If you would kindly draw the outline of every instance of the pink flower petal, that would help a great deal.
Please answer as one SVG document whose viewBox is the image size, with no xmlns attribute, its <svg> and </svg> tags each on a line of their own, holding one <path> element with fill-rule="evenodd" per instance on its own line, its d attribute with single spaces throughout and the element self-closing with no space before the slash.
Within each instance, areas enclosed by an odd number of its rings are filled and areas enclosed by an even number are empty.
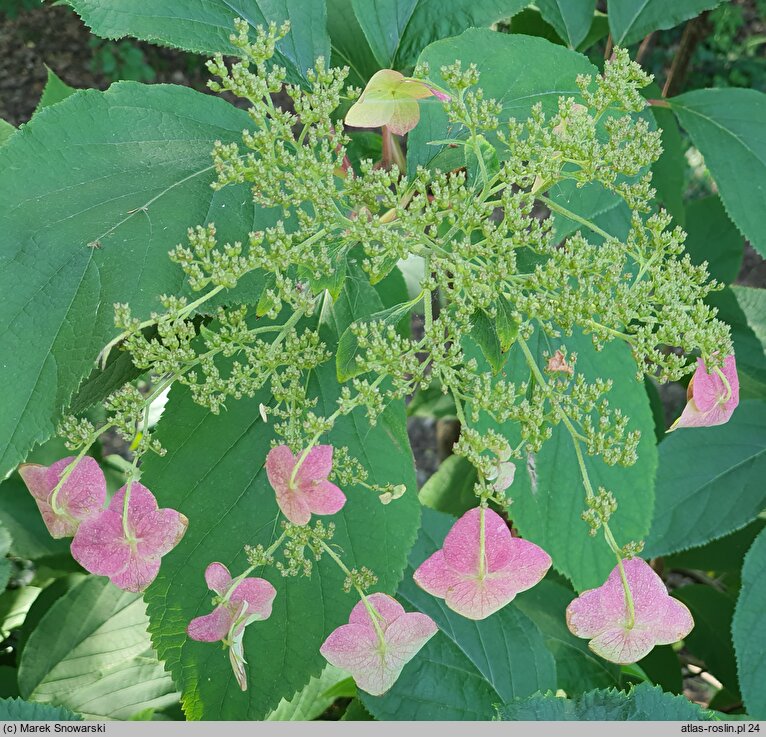
<svg viewBox="0 0 766 737">
<path fill-rule="evenodd" d="M 125 569 L 131 557 L 131 549 L 123 534 L 122 516 L 108 508 L 98 516 L 81 523 L 71 544 L 71 554 L 86 570 L 96 575 L 112 576 Z"/>
<path fill-rule="evenodd" d="M 149 558 L 145 559 L 134 556 L 130 558 L 126 567 L 121 571 L 110 576 L 111 582 L 117 587 L 126 591 L 135 592 L 143 592 L 156 577 L 160 568 L 160 558 Z"/>
<path fill-rule="evenodd" d="M 575 636 L 591 639 L 590 648 L 606 659 L 623 664 L 642 658 L 657 644 L 670 644 L 683 638 L 690 632 L 694 624 L 691 615 L 685 605 L 669 596 L 662 580 L 645 561 L 639 558 L 622 561 L 634 604 L 634 620 L 632 628 L 628 628 L 629 614 L 618 566 L 613 569 L 606 581 L 601 587 L 587 591 L 571 602 L 567 609 L 567 625 Z"/>
<path fill-rule="evenodd" d="M 461 574 L 446 563 L 444 552 L 440 549 L 433 554 L 420 565 L 413 574 L 413 579 L 415 583 L 428 593 L 439 598 L 446 598 L 450 590 L 462 580 Z"/>
<path fill-rule="evenodd" d="M 289 486 L 290 478 L 294 467 L 297 460 L 290 449 L 287 445 L 280 445 L 270 450 L 267 456 L 265 464 L 268 479 L 271 485 L 278 494 L 280 490 L 286 490 Z"/>
<path fill-rule="evenodd" d="M 205 579 L 209 589 L 214 591 L 221 596 L 225 595 L 231 585 L 232 579 L 230 572 L 226 566 L 219 562 L 213 562 L 206 567 L 205 575 Z"/>
<path fill-rule="evenodd" d="M 248 577 L 241 581 L 237 586 L 230 598 L 231 603 L 236 604 L 243 601 L 247 604 L 246 616 L 250 621 L 267 619 L 271 615 L 273 602 L 276 595 L 276 589 L 266 580 L 252 577 Z"/>
<path fill-rule="evenodd" d="M 163 508 L 155 511 L 150 515 L 146 515 L 136 522 L 134 533 L 137 539 L 136 548 L 138 557 L 161 557 L 174 548 L 184 535 L 188 526 L 188 520 L 185 516 L 173 509 Z"/>
<path fill-rule="evenodd" d="M 312 513 L 320 515 L 331 515 L 337 513 L 345 504 L 346 498 L 343 492 L 335 485 L 328 481 L 318 481 L 307 495 L 307 499 Z"/>
<path fill-rule="evenodd" d="M 233 623 L 233 616 L 231 611 L 226 607 L 222 606 L 218 606 L 210 614 L 198 617 L 192 620 L 187 627 L 187 633 L 192 639 L 203 642 L 215 642 L 225 639 Z"/>
<path fill-rule="evenodd" d="M 348 671 L 356 678 L 358 672 L 375 668 L 377 657 L 375 650 L 379 643 L 377 635 L 373 628 L 365 624 L 359 624 L 349 623 L 338 627 L 330 634 L 320 648 L 320 653 L 327 659 L 330 664 Z"/>
<path fill-rule="evenodd" d="M 307 525 L 311 518 L 311 513 L 309 504 L 304 494 L 288 489 L 275 489 L 277 503 L 281 511 L 290 522 L 296 525 Z"/>
<path fill-rule="evenodd" d="M 394 621 L 405 613 L 404 609 L 396 599 L 388 595 L 381 593 L 373 593 L 367 597 L 368 601 L 383 619 L 381 626 L 384 630 L 388 626 Z M 357 624 L 371 628 L 373 627 L 371 619 L 364 602 L 360 600 L 354 607 L 351 612 L 349 618 L 349 624 Z"/>
<path fill-rule="evenodd" d="M 319 445 L 313 447 L 307 455 L 296 475 L 296 481 L 301 488 L 308 491 L 314 482 L 322 479 L 326 480 L 332 469 L 333 445 Z"/>
<path fill-rule="evenodd" d="M 94 459 L 88 456 L 83 457 L 71 472 L 57 496 L 57 506 L 63 511 L 58 514 L 54 513 L 50 503 L 50 498 L 63 473 L 76 458 L 72 456 L 60 460 L 48 467 L 35 464 L 23 464 L 19 469 L 19 473 L 35 499 L 47 528 L 54 538 L 73 536 L 80 522 L 99 513 L 103 507 L 106 497 L 106 481 L 100 467 Z"/>
<path fill-rule="evenodd" d="M 729 384 L 728 388 L 716 370 L 708 374 L 706 365 L 702 359 L 698 359 L 696 371 L 690 382 L 687 394 L 688 402 L 681 415 L 672 426 L 671 430 L 684 427 L 709 427 L 727 423 L 739 403 L 739 384 L 734 355 L 728 355 L 721 370 Z"/>
<path fill-rule="evenodd" d="M 479 569 L 481 508 L 474 508 L 465 513 L 454 525 L 445 538 L 443 549 L 447 564 L 459 571 L 466 573 L 478 573 Z M 485 509 L 485 552 L 486 570 L 490 572 L 501 569 L 507 565 L 511 556 L 509 544 L 513 538 L 505 521 L 496 513 L 490 509 Z"/>
</svg>

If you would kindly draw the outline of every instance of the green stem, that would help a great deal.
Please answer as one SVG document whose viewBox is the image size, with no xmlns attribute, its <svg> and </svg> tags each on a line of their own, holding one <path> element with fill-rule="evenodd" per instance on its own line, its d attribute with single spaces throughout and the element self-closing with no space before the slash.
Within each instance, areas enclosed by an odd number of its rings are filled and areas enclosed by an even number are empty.
<svg viewBox="0 0 766 737">
<path fill-rule="evenodd" d="M 251 565 L 235 578 L 233 578 L 226 593 L 221 601 L 221 605 L 227 603 L 239 583 L 252 573 L 258 566 Z M 264 557 L 271 556 L 277 550 L 284 540 L 287 533 L 283 532 L 272 545 L 269 546 L 264 553 Z"/>
<path fill-rule="evenodd" d="M 550 210 L 558 213 L 580 224 L 608 240 L 613 240 L 614 237 L 590 221 L 559 205 L 548 197 L 541 195 L 537 195 L 537 199 L 544 203 Z"/>
<path fill-rule="evenodd" d="M 595 499 L 595 493 L 589 475 L 576 430 L 570 419 L 557 403 L 528 346 L 520 336 L 517 340 L 524 354 L 530 369 L 543 390 L 547 395 L 557 414 L 571 435 L 587 499 Z M 628 612 L 628 621 L 627 626 L 629 630 L 635 625 L 635 608 L 631 590 L 628 583 L 623 564 L 622 552 L 611 531 L 606 520 L 602 519 L 602 525 L 606 542 L 616 557 Z"/>
<path fill-rule="evenodd" d="M 338 566 L 355 588 L 369 615 L 377 635 L 382 648 L 385 648 L 386 644 L 384 633 L 380 625 L 380 620 L 384 619 L 377 611 L 371 603 L 362 589 L 353 579 L 352 573 L 338 555 L 322 540 L 318 540 L 320 545 L 328 554 Z"/>
<path fill-rule="evenodd" d="M 732 388 L 730 383 L 724 373 L 720 368 L 716 367 L 714 371 L 719 377 L 722 381 L 724 385 L 726 390 L 726 394 L 722 401 L 724 403 L 728 402 L 731 398 L 732 394 Z"/>
</svg>

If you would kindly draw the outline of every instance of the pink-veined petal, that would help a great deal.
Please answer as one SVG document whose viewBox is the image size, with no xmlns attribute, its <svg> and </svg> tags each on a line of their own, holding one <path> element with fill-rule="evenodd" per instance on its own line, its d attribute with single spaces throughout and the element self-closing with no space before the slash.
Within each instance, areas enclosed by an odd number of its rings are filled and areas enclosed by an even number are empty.
<svg viewBox="0 0 766 737">
<path fill-rule="evenodd" d="M 122 521 L 122 516 L 108 508 L 97 516 L 81 523 L 71 544 L 71 554 L 88 572 L 98 575 L 113 576 L 126 568 L 131 557 L 130 547 L 124 536 Z"/>
<path fill-rule="evenodd" d="M 52 490 L 49 486 L 48 481 L 48 467 L 38 464 L 31 463 L 19 465 L 18 471 L 22 479 L 35 500 L 43 501 L 47 504 L 48 498 Z"/>
<path fill-rule="evenodd" d="M 67 510 L 69 515 L 80 521 L 90 518 L 102 511 L 105 503 L 107 494 L 105 477 L 97 461 L 89 456 L 84 456 L 76 465 L 62 487 L 58 499 L 58 503 Z M 51 492 L 72 459 L 62 459 L 50 467 L 48 473 Z"/>
<path fill-rule="evenodd" d="M 134 531 L 137 540 L 136 547 L 138 556 L 145 558 L 163 556 L 175 547 L 184 535 L 188 526 L 188 520 L 184 515 L 173 509 L 163 508 L 146 515 L 137 521 Z"/>
<path fill-rule="evenodd" d="M 461 579 L 460 574 L 446 563 L 443 550 L 437 550 L 417 568 L 413 575 L 414 582 L 429 594 L 441 598 L 445 598 L 452 587 L 459 583 Z"/>
<path fill-rule="evenodd" d="M 223 564 L 219 562 L 213 562 L 206 567 L 205 574 L 205 580 L 209 589 L 221 596 L 225 595 L 231 585 L 232 579 L 229 569 Z"/>
<path fill-rule="evenodd" d="M 659 606 L 649 627 L 655 636 L 655 640 L 658 645 L 672 644 L 686 637 L 694 627 L 694 620 L 686 605 L 669 595 L 663 605 Z"/>
<path fill-rule="evenodd" d="M 320 515 L 331 515 L 337 513 L 345 504 L 346 498 L 343 492 L 335 485 L 328 481 L 318 481 L 306 495 L 306 498 L 311 512 Z"/>
<path fill-rule="evenodd" d="M 387 124 L 392 133 L 399 135 L 404 135 L 414 128 L 418 123 L 420 119 L 420 110 L 419 105 L 415 100 L 409 99 L 404 99 L 396 102 L 391 116 Z"/>
<path fill-rule="evenodd" d="M 226 637 L 233 623 L 233 617 L 231 611 L 226 607 L 222 606 L 218 606 L 209 614 L 195 618 L 191 621 L 187 627 L 187 633 L 193 640 L 204 642 L 214 642 L 222 640 Z"/>
<path fill-rule="evenodd" d="M 453 526 L 444 541 L 443 550 L 447 564 L 463 573 L 478 573 L 480 558 L 480 532 L 481 508 L 474 508 L 465 513 Z M 502 517 L 490 509 L 485 509 L 484 513 L 485 517 L 485 552 L 486 570 L 492 572 L 503 568 L 508 564 L 512 554 L 509 545 L 513 538 L 509 529 Z"/>
<path fill-rule="evenodd" d="M 110 575 L 111 582 L 120 589 L 136 593 L 144 591 L 156 577 L 160 568 L 160 558 L 140 558 L 135 555 L 131 555 L 125 568 L 120 572 Z"/>
<path fill-rule="evenodd" d="M 606 630 L 591 640 L 589 646 L 591 650 L 608 661 L 620 664 L 628 664 L 636 662 L 646 656 L 653 648 L 655 644 L 655 638 L 651 632 L 637 628 L 630 630 L 615 627 Z"/>
<path fill-rule="evenodd" d="M 273 602 L 276 595 L 276 590 L 269 582 L 264 579 L 252 577 L 247 577 L 239 583 L 232 594 L 230 600 L 233 603 L 243 602 L 247 603 L 246 613 L 248 620 L 265 620 L 271 615 Z"/>
<path fill-rule="evenodd" d="M 311 520 L 311 513 L 308 501 L 305 494 L 297 490 L 291 490 L 287 488 L 275 489 L 277 503 L 281 511 L 290 522 L 297 525 L 305 525 Z"/>
<path fill-rule="evenodd" d="M 287 445 L 280 445 L 270 450 L 267 456 L 265 464 L 268 479 L 271 485 L 278 494 L 280 490 L 287 490 L 289 486 L 289 481 L 296 462 L 295 456 Z"/>
<path fill-rule="evenodd" d="M 309 490 L 314 482 L 321 480 L 326 480 L 332 469 L 333 445 L 319 445 L 311 448 L 305 459 L 298 470 L 296 477 L 296 483 L 298 487 L 305 491 Z"/>
<path fill-rule="evenodd" d="M 381 626 L 384 630 L 394 621 L 405 613 L 404 609 L 398 601 L 389 595 L 381 593 L 374 593 L 367 597 L 368 601 L 383 619 Z M 354 607 L 351 612 L 349 618 L 349 624 L 356 624 L 368 627 L 372 629 L 373 627 L 371 619 L 364 602 L 360 600 Z"/>
</svg>

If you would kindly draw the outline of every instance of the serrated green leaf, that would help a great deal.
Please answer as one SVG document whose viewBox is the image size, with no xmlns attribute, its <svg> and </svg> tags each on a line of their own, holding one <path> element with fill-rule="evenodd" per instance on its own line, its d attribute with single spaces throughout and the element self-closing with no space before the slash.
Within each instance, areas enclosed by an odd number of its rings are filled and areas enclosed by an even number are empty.
<svg viewBox="0 0 766 737">
<path fill-rule="evenodd" d="M 330 48 L 326 28 L 327 16 L 324 2 L 305 2 L 301 0 L 206 0 L 202 3 L 192 0 L 66 0 L 97 36 L 115 39 L 130 36 L 154 43 L 206 54 L 216 53 L 233 54 L 237 51 L 229 39 L 234 30 L 234 21 L 238 18 L 245 19 L 252 28 L 274 22 L 279 26 L 288 19 L 291 24 L 290 33 L 279 43 L 273 62 L 286 68 L 291 81 L 299 82 L 305 79 L 306 70 L 313 66 L 317 57 L 330 58 Z"/>
<path fill-rule="evenodd" d="M 188 226 L 211 219 L 222 227 L 235 220 L 241 233 L 254 229 L 255 210 L 247 187 L 234 187 L 223 199 L 208 186 L 215 176 L 209 159 L 212 140 L 238 141 L 249 116 L 223 101 L 186 88 L 125 82 L 114 85 L 107 91 L 83 90 L 38 114 L 0 150 L 0 198 L 4 203 L 0 226 L 7 246 L 0 258 L 0 329 L 4 359 L 0 364 L 0 383 L 15 389 L 6 394 L 0 420 L 0 477 L 24 459 L 31 446 L 53 434 L 57 421 L 83 378 L 89 373 L 101 348 L 114 336 L 113 303 L 129 302 L 137 316 L 146 317 L 159 307 L 158 295 L 180 293 L 184 275 L 167 257 L 168 249 L 185 240 Z M 237 194 L 244 204 L 237 208 L 219 208 Z"/>
<path fill-rule="evenodd" d="M 668 3 L 664 0 L 608 0 L 609 25 L 615 45 L 627 46 L 637 42 L 652 31 L 672 28 L 681 23 L 717 6 L 722 0 L 674 0 Z"/>
<path fill-rule="evenodd" d="M 646 656 L 636 663 L 646 674 L 652 683 L 671 693 L 678 694 L 683 693 L 683 681 L 680 660 L 671 645 L 657 646 Z"/>
<path fill-rule="evenodd" d="M 766 719 L 766 660 L 763 655 L 766 644 L 766 634 L 763 627 L 763 614 L 766 607 L 766 531 L 762 531 L 756 539 L 746 556 L 743 568 L 742 585 L 736 607 L 732 626 L 733 640 L 736 653 L 738 676 L 748 715 L 753 719 Z"/>
<path fill-rule="evenodd" d="M 448 14 L 440 4 L 422 0 L 351 0 L 354 10 L 379 67 L 406 70 L 413 66 L 421 50 L 433 41 L 455 35 L 466 28 L 488 26 L 499 20 L 509 18 L 528 4 L 528 0 L 452 0 Z"/>
<path fill-rule="evenodd" d="M 125 719 L 147 708 L 160 708 L 173 703 L 177 698 L 172 681 L 151 649 L 147 629 L 146 609 L 140 595 L 120 591 L 105 578 L 88 577 L 68 591 L 51 606 L 27 640 L 19 665 L 19 686 L 22 697 L 42 703 L 54 703 L 81 713 L 92 719 L 106 718 Z"/>
<path fill-rule="evenodd" d="M 3 146 L 12 135 L 16 132 L 16 128 L 12 125 L 6 121 L 0 118 L 0 146 Z"/>
<path fill-rule="evenodd" d="M 589 649 L 587 641 L 574 636 L 566 626 L 566 608 L 575 596 L 573 591 L 547 577 L 531 589 L 520 594 L 515 600 L 515 605 L 535 623 L 543 634 L 547 648 L 551 651 L 556 662 L 557 686 L 571 696 L 596 688 L 613 686 L 619 684 L 620 674 L 619 667 L 600 658 Z"/>
<path fill-rule="evenodd" d="M 698 546 L 744 527 L 766 507 L 766 486 L 762 483 L 766 470 L 766 428 L 763 423 L 766 401 L 748 400 L 740 404 L 727 424 L 718 427 L 681 429 L 672 433 L 661 443 L 656 488 L 656 500 L 651 531 L 646 541 L 646 557 L 656 557 Z"/>
<path fill-rule="evenodd" d="M 716 720 L 713 712 L 701 708 L 684 697 L 664 693 L 659 687 L 641 684 L 631 688 L 627 693 L 615 689 L 591 691 L 576 699 L 557 698 L 553 694 L 539 695 L 502 707 L 499 711 L 499 718 L 506 721 L 685 721 Z"/>
<path fill-rule="evenodd" d="M 472 327 L 470 336 L 476 343 L 495 374 L 499 372 L 505 363 L 505 356 L 502 351 L 495 320 L 491 319 L 483 310 L 477 310 L 472 317 Z"/>
<path fill-rule="evenodd" d="M 602 536 L 591 537 L 580 516 L 585 507 L 585 494 L 571 437 L 564 426 L 559 423 L 534 460 L 535 473 L 530 475 L 529 465 L 518 464 L 514 483 L 506 492 L 513 500 L 511 514 L 515 525 L 524 536 L 542 547 L 552 556 L 554 567 L 571 579 L 577 591 L 601 585 L 615 564 L 614 557 Z M 596 352 L 589 337 L 579 334 L 551 343 L 537 335 L 530 348 L 541 363 L 544 349 L 551 353 L 562 344 L 579 355 L 575 370 L 591 382 L 597 377 L 614 380 L 613 389 L 607 396 L 611 406 L 620 408 L 631 420 L 629 427 L 641 431 L 637 463 L 631 467 L 607 466 L 603 461 L 586 456 L 585 461 L 593 488 L 602 486 L 614 493 L 619 505 L 609 524 L 618 541 L 640 540 L 649 532 L 650 512 L 654 503 L 654 479 L 657 463 L 653 416 L 643 383 L 635 379 L 636 367 L 627 345 L 611 342 L 602 352 Z M 528 379 L 529 371 L 520 349 L 512 347 L 505 370 L 511 380 L 520 381 Z M 501 429 L 513 447 L 518 430 L 512 423 Z"/>
<path fill-rule="evenodd" d="M 753 89 L 699 89 L 673 98 L 669 102 L 680 123 L 704 157 L 705 163 L 717 185 L 720 196 L 727 212 L 740 231 L 762 255 L 766 257 L 766 221 L 762 204 L 766 195 L 766 141 L 762 134 L 766 124 L 766 94 Z"/>
<path fill-rule="evenodd" d="M 75 88 L 68 85 L 55 74 L 52 69 L 46 66 L 47 74 L 47 81 L 35 112 L 36 115 L 43 108 L 48 107 L 62 101 L 76 92 Z"/>
<path fill-rule="evenodd" d="M 335 700 L 336 696 L 328 693 L 336 685 L 346 679 L 346 672 L 328 664 L 318 677 L 312 677 L 303 689 L 297 693 L 289 700 L 283 699 L 277 708 L 267 715 L 266 720 L 271 721 L 307 721 L 317 719 Z"/>
<path fill-rule="evenodd" d="M 700 264 L 705 260 L 708 264 L 708 270 L 711 277 L 725 284 L 730 284 L 735 280 L 741 267 L 744 250 L 744 240 L 728 217 L 718 196 L 714 195 L 689 202 L 686 208 L 686 226 L 687 236 L 685 247 L 694 263 Z"/>
<path fill-rule="evenodd" d="M 555 663 L 537 626 L 512 603 L 493 615 L 481 621 L 471 621 L 448 609 L 444 602 L 427 594 L 412 581 L 412 571 L 441 545 L 455 518 L 425 509 L 420 534 L 410 556 L 410 565 L 397 594 L 407 608 L 413 608 L 430 616 L 439 627 L 439 631 L 405 668 L 391 690 L 381 697 L 373 697 L 363 693 L 361 699 L 366 708 L 378 719 L 417 720 L 479 720 L 492 718 L 495 704 L 556 686 Z"/>
<path fill-rule="evenodd" d="M 311 577 L 284 578 L 273 567 L 261 573 L 278 589 L 271 618 L 247 628 L 244 641 L 250 689 L 243 693 L 235 682 L 227 656 L 218 646 L 189 640 L 184 631 L 191 618 L 210 612 L 210 595 L 202 574 L 212 560 L 222 561 L 235 573 L 247 567 L 243 545 L 269 544 L 279 533 L 280 514 L 263 466 L 275 432 L 259 418 L 258 403 L 269 401 L 268 391 L 228 404 L 226 414 L 216 415 L 193 403 L 186 391 L 174 389 L 158 432 L 163 444 L 174 450 L 165 457 L 147 460 L 142 480 L 153 489 L 161 505 L 177 508 L 190 519 L 189 529 L 178 547 L 164 558 L 160 574 L 147 593 L 153 641 L 182 689 L 185 712 L 192 719 L 261 719 L 284 698 L 289 699 L 326 665 L 318 649 L 331 631 L 346 621 L 356 599 L 343 591 L 344 575 L 326 555 L 317 565 Z M 362 487 L 344 488 L 348 502 L 333 519 L 337 526 L 333 542 L 339 546 L 349 567 L 367 565 L 378 577 L 377 590 L 394 592 L 402 573 L 419 521 L 414 467 L 406 433 L 403 403 L 393 402 L 372 429 L 357 413 L 340 419 L 325 441 L 348 449 L 351 455 L 361 459 L 369 472 L 368 483 L 405 483 L 409 492 L 388 506 L 382 505 L 375 494 Z M 330 351 L 334 351 L 339 335 L 354 319 L 365 317 L 357 310 L 380 307 L 375 291 L 363 279 L 351 277 L 337 302 L 323 306 L 320 335 Z M 333 365 L 328 362 L 312 373 L 307 391 L 318 400 L 317 413 L 330 415 L 340 394 Z"/>
<path fill-rule="evenodd" d="M 28 612 L 33 603 L 42 590 L 36 586 L 28 585 L 20 588 L 7 590 L 0 595 L 0 636 L 3 640 L 15 629 L 23 625 Z"/>
<path fill-rule="evenodd" d="M 0 721 L 7 721 L 80 721 L 83 717 L 63 707 L 29 702 L 18 698 L 8 699 L 2 698 L 0 702 Z"/>
<path fill-rule="evenodd" d="M 571 48 L 577 48 L 586 37 L 592 25 L 595 9 L 595 0 L 537 0 L 537 5 L 543 18 L 552 25 L 558 34 L 567 44 Z"/>
<path fill-rule="evenodd" d="M 761 289 L 742 286 L 733 286 L 732 289 L 736 297 L 738 304 L 745 314 L 747 322 L 754 334 L 761 343 L 764 348 L 766 348 L 766 289 Z"/>
</svg>

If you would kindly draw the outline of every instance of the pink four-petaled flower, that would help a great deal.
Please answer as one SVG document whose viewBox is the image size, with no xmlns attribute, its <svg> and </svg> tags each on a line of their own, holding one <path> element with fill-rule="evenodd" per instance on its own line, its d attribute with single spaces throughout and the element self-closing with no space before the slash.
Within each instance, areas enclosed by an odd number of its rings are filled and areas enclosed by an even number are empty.
<svg viewBox="0 0 766 737">
<path fill-rule="evenodd" d="M 280 509 L 289 521 L 297 525 L 304 525 L 309 522 L 312 514 L 331 515 L 339 511 L 345 503 L 346 497 L 337 486 L 327 480 L 332 468 L 333 445 L 316 445 L 309 451 L 295 474 L 294 469 L 299 460 L 285 444 L 272 449 L 267 456 L 265 465 L 269 481 L 276 493 L 276 499 Z"/>
<path fill-rule="evenodd" d="M 319 650 L 330 664 L 348 671 L 352 674 L 358 687 L 373 695 L 380 695 L 388 691 L 398 678 L 403 668 L 438 630 L 437 626 L 431 618 L 421 613 L 407 613 L 395 599 L 382 593 L 376 593 L 367 597 L 367 601 L 376 613 L 371 615 L 364 601 L 357 602 L 351 613 L 348 624 L 340 626 L 332 632 Z M 377 628 L 373 622 L 372 616 L 376 616 Z"/>
<path fill-rule="evenodd" d="M 195 618 L 188 624 L 187 633 L 192 639 L 203 642 L 223 641 L 230 649 L 230 661 L 237 681 L 243 691 L 247 689 L 247 683 L 243 645 L 243 636 L 246 626 L 253 622 L 267 619 L 271 614 L 273 601 L 276 595 L 276 590 L 269 582 L 261 578 L 247 577 L 235 584 L 232 591 L 233 580 L 227 566 L 215 561 L 206 568 L 205 577 L 208 587 L 220 597 L 220 602 L 210 614 Z"/>
<path fill-rule="evenodd" d="M 133 480 L 128 504 L 127 524 L 123 526 L 123 509 L 127 486 L 122 487 L 113 497 L 108 507 L 99 514 L 84 521 L 80 524 L 71 546 L 72 555 L 85 569 L 94 574 L 108 576 L 115 585 L 122 589 L 133 592 L 143 591 L 155 578 L 159 570 L 161 557 L 173 549 L 183 536 L 188 524 L 187 518 L 175 510 L 167 508 L 160 509 L 152 492 L 140 483 Z"/>
<path fill-rule="evenodd" d="M 669 595 L 662 580 L 642 558 L 622 561 L 634 606 L 634 620 L 631 628 L 629 610 L 618 566 L 614 568 L 602 586 L 584 592 L 569 604 L 566 614 L 568 628 L 578 637 L 589 639 L 589 648 L 605 659 L 620 664 L 634 663 L 644 657 L 657 645 L 672 644 L 686 636 L 695 625 L 686 605 Z"/>
<path fill-rule="evenodd" d="M 474 508 L 463 515 L 454 525 L 446 537 L 442 548 L 425 560 L 414 573 L 413 579 L 423 589 L 434 596 L 445 599 L 446 605 L 461 615 L 474 620 L 484 619 L 508 604 L 517 594 L 532 587 L 544 577 L 551 564 L 551 557 L 538 546 L 528 541 L 513 537 L 504 520 L 495 512 L 488 509 Z"/>
<path fill-rule="evenodd" d="M 708 373 L 706 365 L 702 358 L 698 358 L 697 367 L 687 389 L 687 403 L 681 415 L 672 426 L 671 430 L 686 427 L 705 427 L 723 424 L 729 420 L 739 402 L 739 384 L 734 354 L 727 356 L 721 369 Z"/>
<path fill-rule="evenodd" d="M 82 522 L 96 515 L 102 510 L 106 497 L 106 482 L 103 472 L 95 459 L 86 456 L 81 459 L 70 473 L 57 495 L 56 502 L 57 511 L 52 510 L 51 499 L 54 490 L 66 470 L 76 458 L 68 457 L 60 460 L 48 467 L 37 464 L 24 464 L 19 467 L 19 473 L 35 500 L 48 530 L 53 538 L 72 537 Z"/>
</svg>

